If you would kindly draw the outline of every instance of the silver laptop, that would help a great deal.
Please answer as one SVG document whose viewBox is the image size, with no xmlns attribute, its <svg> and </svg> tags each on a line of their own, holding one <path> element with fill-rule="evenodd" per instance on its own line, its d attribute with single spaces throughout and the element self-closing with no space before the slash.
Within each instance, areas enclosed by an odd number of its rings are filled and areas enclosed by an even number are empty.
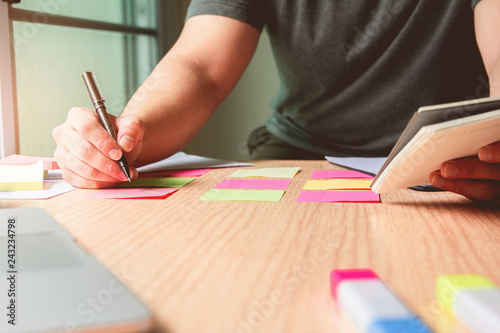
<svg viewBox="0 0 500 333">
<path fill-rule="evenodd" d="M 70 234 L 47 212 L 40 208 L 19 208 L 17 209 L 0 209 L 0 332 L 27 332 L 31 333 L 42 332 L 149 332 L 152 328 L 152 316 L 150 310 L 138 299 L 115 277 L 92 256 L 81 248 Z"/>
</svg>

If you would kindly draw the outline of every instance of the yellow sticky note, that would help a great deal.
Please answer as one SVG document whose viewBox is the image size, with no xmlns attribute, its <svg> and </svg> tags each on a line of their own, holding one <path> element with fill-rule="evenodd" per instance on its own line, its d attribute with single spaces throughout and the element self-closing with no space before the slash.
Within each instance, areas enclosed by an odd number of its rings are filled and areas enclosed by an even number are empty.
<svg viewBox="0 0 500 333">
<path fill-rule="evenodd" d="M 38 190 L 43 190 L 43 174 L 44 176 L 43 162 L 41 161 L 31 165 L 0 165 L 0 191 L 15 191 Z"/>
<path fill-rule="evenodd" d="M 306 190 L 349 190 L 353 189 L 362 190 L 369 190 L 372 180 L 354 179 L 330 179 L 328 180 L 311 180 L 307 181 L 303 189 Z"/>
</svg>

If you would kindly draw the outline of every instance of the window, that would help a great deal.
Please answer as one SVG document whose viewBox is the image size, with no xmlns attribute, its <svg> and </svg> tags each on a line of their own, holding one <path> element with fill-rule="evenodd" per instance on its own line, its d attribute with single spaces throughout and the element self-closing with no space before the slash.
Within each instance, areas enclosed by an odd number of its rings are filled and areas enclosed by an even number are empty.
<svg viewBox="0 0 500 333">
<path fill-rule="evenodd" d="M 139 0 L 25 0 L 15 4 L 8 4 L 3 0 L 0 4 L 0 55 L 1 143 L 0 152 L 2 157 L 15 153 L 40 156 L 52 156 L 55 149 L 55 143 L 52 137 L 53 128 L 65 121 L 68 110 L 73 106 L 93 107 L 80 75 L 85 71 L 94 71 L 106 98 L 108 112 L 119 116 L 129 98 L 151 71 L 168 47 L 164 42 L 174 38 L 165 36 L 165 24 L 168 20 L 163 14 L 170 13 L 178 15 L 180 11 L 169 11 L 168 7 L 173 5 L 172 1 Z M 175 22 L 183 22 L 175 17 Z"/>
</svg>

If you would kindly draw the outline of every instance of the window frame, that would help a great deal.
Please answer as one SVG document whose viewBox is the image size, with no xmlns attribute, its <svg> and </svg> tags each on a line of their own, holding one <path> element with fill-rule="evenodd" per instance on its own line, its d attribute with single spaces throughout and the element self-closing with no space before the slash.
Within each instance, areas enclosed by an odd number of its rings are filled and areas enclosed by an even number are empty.
<svg viewBox="0 0 500 333">
<path fill-rule="evenodd" d="M 15 76 L 14 50 L 12 46 L 13 26 L 8 13 L 9 3 L 1 1 L 0 4 L 0 45 L 9 46 L 0 48 L 0 140 L 0 157 L 3 158 L 9 155 L 14 154 L 19 152 L 19 141 L 17 119 L 17 100 Z"/>
<path fill-rule="evenodd" d="M 0 0 L 0 45 L 9 45 L 0 49 L 0 159 L 13 154 L 19 154 L 20 150 L 19 139 L 16 81 L 14 46 L 13 21 L 29 22 L 37 24 L 45 24 L 86 29 L 117 32 L 131 34 L 154 36 L 156 40 L 157 52 L 157 61 L 159 61 L 171 46 L 179 31 L 179 24 L 183 24 L 176 15 L 179 11 L 178 1 L 168 1 L 156 0 L 156 17 L 157 23 L 155 28 L 144 28 L 131 25 L 111 23 L 51 14 L 40 12 L 14 8 L 10 4 L 16 1 Z M 125 3 L 132 0 L 123 0 Z M 172 26 L 177 23 L 177 27 Z"/>
</svg>

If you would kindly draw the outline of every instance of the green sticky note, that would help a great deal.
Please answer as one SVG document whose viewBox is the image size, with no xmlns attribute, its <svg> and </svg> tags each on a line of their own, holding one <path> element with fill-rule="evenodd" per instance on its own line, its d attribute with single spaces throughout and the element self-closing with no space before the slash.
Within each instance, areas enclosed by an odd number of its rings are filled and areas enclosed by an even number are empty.
<svg viewBox="0 0 500 333">
<path fill-rule="evenodd" d="M 122 183 L 119 187 L 160 187 L 175 188 L 179 188 L 187 184 L 196 179 L 192 177 L 163 177 L 161 178 L 138 178 L 129 182 Z"/>
<path fill-rule="evenodd" d="M 201 197 L 200 200 L 207 201 L 271 201 L 275 202 L 279 201 L 286 191 L 282 190 L 238 190 L 216 189 L 212 189 Z"/>
<path fill-rule="evenodd" d="M 238 170 L 228 177 L 237 177 L 242 178 L 247 177 L 270 178 L 292 178 L 296 175 L 300 168 L 301 167 L 277 167 L 273 168 L 248 169 L 242 169 Z"/>
</svg>

